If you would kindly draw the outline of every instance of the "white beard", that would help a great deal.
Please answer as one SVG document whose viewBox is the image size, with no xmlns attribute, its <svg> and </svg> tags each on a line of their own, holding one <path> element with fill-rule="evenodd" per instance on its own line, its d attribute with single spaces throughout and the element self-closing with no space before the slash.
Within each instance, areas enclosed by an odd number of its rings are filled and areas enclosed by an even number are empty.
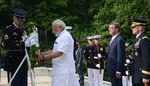
<svg viewBox="0 0 150 86">
<path fill-rule="evenodd" d="M 56 32 L 55 35 L 57 38 L 60 34 L 60 32 Z"/>
</svg>

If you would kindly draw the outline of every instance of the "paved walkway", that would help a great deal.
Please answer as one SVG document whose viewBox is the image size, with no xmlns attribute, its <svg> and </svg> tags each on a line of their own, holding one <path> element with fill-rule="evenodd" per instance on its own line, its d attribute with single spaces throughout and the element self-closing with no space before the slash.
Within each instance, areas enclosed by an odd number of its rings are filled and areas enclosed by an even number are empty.
<svg viewBox="0 0 150 86">
<path fill-rule="evenodd" d="M 36 86 L 51 86 L 51 75 L 50 71 L 51 73 L 51 68 L 39 67 L 34 69 L 36 77 L 35 83 L 36 81 Z M 0 86 L 7 86 L 7 81 L 6 74 L 5 70 L 4 72 L 2 68 L 1 71 L 1 75 Z M 29 73 L 28 81 L 29 85 L 27 86 L 31 86 L 31 78 Z M 89 78 L 85 77 L 85 86 L 89 86 L 88 83 L 88 79 Z M 111 86 L 109 82 L 104 81 L 104 86 Z"/>
</svg>

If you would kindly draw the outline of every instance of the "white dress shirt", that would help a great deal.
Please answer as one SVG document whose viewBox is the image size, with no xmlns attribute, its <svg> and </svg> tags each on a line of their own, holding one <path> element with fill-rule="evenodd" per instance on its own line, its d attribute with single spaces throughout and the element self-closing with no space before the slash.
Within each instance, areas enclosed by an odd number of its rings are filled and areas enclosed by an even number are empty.
<svg viewBox="0 0 150 86">
<path fill-rule="evenodd" d="M 115 38 L 119 33 L 115 35 L 111 38 L 110 45 L 112 43 Z"/>
</svg>

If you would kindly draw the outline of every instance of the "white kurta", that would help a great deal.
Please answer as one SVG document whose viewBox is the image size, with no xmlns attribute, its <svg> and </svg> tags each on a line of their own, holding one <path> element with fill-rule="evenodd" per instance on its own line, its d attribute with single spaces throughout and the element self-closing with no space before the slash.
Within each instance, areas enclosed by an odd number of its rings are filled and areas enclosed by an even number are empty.
<svg viewBox="0 0 150 86">
<path fill-rule="evenodd" d="M 55 41 L 53 49 L 53 52 L 58 51 L 64 52 L 63 53 L 63 55 L 59 57 L 52 59 L 53 66 L 52 69 L 53 67 L 52 74 L 52 86 L 80 86 L 76 75 L 75 72 L 75 63 L 73 55 L 74 43 L 74 41 L 72 37 L 68 31 L 64 30 L 63 30 L 60 35 L 59 35 Z"/>
</svg>

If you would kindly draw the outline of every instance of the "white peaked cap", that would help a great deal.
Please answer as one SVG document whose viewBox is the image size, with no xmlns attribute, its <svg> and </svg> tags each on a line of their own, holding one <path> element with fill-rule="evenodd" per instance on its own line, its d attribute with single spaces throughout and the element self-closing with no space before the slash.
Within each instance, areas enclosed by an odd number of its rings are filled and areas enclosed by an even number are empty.
<svg viewBox="0 0 150 86">
<path fill-rule="evenodd" d="M 100 35 L 96 35 L 92 37 L 95 39 L 98 39 L 102 37 Z"/>
<path fill-rule="evenodd" d="M 87 40 L 93 39 L 93 36 L 89 36 L 85 38 L 89 39 Z"/>
<path fill-rule="evenodd" d="M 72 26 L 66 26 L 65 30 L 66 29 L 67 30 L 71 30 L 72 28 Z"/>
</svg>

